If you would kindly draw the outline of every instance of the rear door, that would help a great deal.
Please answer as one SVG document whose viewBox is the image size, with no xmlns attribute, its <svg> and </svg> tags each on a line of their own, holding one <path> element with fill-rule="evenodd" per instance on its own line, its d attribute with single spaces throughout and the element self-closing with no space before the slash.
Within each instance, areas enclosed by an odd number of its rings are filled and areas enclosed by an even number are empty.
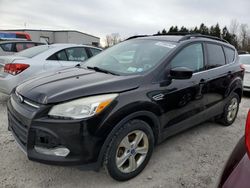
<svg viewBox="0 0 250 188">
<path fill-rule="evenodd" d="M 234 60 L 234 57 L 231 57 L 230 61 L 229 59 L 227 60 L 224 47 L 221 45 L 216 43 L 206 42 L 206 60 L 207 58 L 206 71 L 204 72 L 204 76 L 206 95 L 206 108 L 211 110 L 209 114 L 212 118 L 212 116 L 217 115 L 222 112 L 224 106 L 222 103 L 225 98 L 227 92 L 230 84 L 232 82 L 234 71 L 230 65 L 230 64 L 234 62 L 228 62 Z"/>
</svg>

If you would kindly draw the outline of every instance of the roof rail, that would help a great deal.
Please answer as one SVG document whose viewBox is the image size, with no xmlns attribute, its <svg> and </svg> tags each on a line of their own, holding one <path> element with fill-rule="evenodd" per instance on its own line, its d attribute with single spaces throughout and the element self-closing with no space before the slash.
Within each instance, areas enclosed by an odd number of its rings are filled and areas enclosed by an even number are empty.
<svg viewBox="0 0 250 188">
<path fill-rule="evenodd" d="M 169 32 L 171 33 L 161 34 L 155 34 L 152 36 L 168 36 L 175 35 L 184 36 L 192 34 L 191 32 Z"/>
<path fill-rule="evenodd" d="M 205 35 L 197 33 L 185 32 L 172 32 L 170 33 L 162 34 L 146 35 L 138 35 L 132 36 L 126 39 L 126 40 L 130 40 L 131 39 L 143 37 L 156 36 L 171 36 L 176 35 L 183 36 L 179 41 L 179 42 L 193 38 L 204 38 L 211 39 L 227 43 L 230 43 L 227 40 L 223 39 L 213 36 Z"/>
<path fill-rule="evenodd" d="M 179 41 L 182 41 L 187 40 L 193 38 L 204 38 L 211 39 L 227 43 L 229 43 L 227 40 L 219 38 L 214 36 L 204 35 L 197 33 L 193 34 L 189 34 L 182 37 Z"/>
<path fill-rule="evenodd" d="M 147 37 L 152 35 L 134 35 L 136 36 L 132 36 L 126 39 L 125 40 L 125 41 L 128 40 L 142 37 Z"/>
</svg>

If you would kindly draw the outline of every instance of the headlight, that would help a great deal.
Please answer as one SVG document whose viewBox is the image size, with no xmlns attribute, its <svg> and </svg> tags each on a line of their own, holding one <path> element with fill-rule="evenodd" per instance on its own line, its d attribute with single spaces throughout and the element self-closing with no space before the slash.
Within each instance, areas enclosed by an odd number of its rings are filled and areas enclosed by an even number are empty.
<svg viewBox="0 0 250 188">
<path fill-rule="evenodd" d="M 49 115 L 52 116 L 59 117 L 76 119 L 80 119 L 90 117 L 101 112 L 103 110 L 119 95 L 117 94 L 108 94 L 104 95 L 94 96 L 75 100 L 57 105 L 56 105 L 50 110 Z"/>
</svg>

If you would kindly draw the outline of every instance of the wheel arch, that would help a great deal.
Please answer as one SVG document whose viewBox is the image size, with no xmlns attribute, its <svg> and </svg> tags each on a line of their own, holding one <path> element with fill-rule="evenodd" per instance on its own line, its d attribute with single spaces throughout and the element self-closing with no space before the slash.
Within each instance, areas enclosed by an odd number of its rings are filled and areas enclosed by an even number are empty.
<svg viewBox="0 0 250 188">
<path fill-rule="evenodd" d="M 99 169 L 102 165 L 104 158 L 107 147 L 108 149 L 109 144 L 112 139 L 113 135 L 119 130 L 119 128 L 127 122 L 132 120 L 137 119 L 144 121 L 151 127 L 154 134 L 154 140 L 157 144 L 160 136 L 160 122 L 157 116 L 157 115 L 150 111 L 141 110 L 141 111 L 134 112 L 128 115 L 118 122 L 113 128 L 108 135 L 103 144 L 99 153 L 98 160 L 98 167 Z"/>
<path fill-rule="evenodd" d="M 226 97 L 227 97 L 233 92 L 234 92 L 239 96 L 240 100 L 241 103 L 241 99 L 243 94 L 243 85 L 242 87 L 243 82 L 241 78 L 238 77 L 234 79 L 231 83 L 226 93 Z"/>
</svg>

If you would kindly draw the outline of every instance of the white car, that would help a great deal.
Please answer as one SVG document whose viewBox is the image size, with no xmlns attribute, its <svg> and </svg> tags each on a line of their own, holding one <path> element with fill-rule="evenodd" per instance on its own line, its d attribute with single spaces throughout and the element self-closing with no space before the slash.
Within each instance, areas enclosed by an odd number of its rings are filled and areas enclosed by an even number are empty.
<svg viewBox="0 0 250 188">
<path fill-rule="evenodd" d="M 243 55 L 239 55 L 240 59 L 240 63 L 243 64 L 243 65 L 245 69 L 244 84 L 243 82 L 244 91 L 250 91 L 250 54 L 241 54 Z"/>
<path fill-rule="evenodd" d="M 11 56 L 0 56 L 0 92 L 7 94 L 11 93 L 15 87 L 27 80 L 42 73 L 58 70 L 64 67 L 69 67 L 74 66 L 99 53 L 103 50 L 102 49 L 84 45 L 68 44 L 54 44 L 52 45 L 43 45 L 30 48 L 15 54 Z"/>
</svg>

